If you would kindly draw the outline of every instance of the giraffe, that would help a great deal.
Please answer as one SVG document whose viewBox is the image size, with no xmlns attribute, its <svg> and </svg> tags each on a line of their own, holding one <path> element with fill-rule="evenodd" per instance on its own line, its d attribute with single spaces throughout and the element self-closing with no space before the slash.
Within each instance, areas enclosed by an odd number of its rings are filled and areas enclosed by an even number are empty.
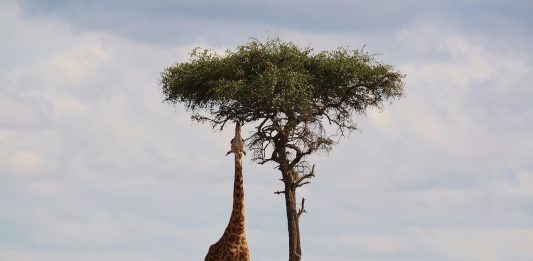
<svg viewBox="0 0 533 261">
<path fill-rule="evenodd" d="M 242 166 L 242 155 L 244 151 L 243 147 L 244 143 L 240 133 L 241 127 L 240 123 L 236 123 L 235 131 L 235 135 L 231 142 L 231 150 L 226 153 L 226 155 L 234 153 L 235 173 L 233 197 L 233 208 L 229 222 L 221 238 L 214 244 L 209 247 L 209 250 L 205 258 L 205 261 L 250 261 L 249 252 L 246 239 L 245 230 L 245 220 L 244 197 Z"/>
</svg>

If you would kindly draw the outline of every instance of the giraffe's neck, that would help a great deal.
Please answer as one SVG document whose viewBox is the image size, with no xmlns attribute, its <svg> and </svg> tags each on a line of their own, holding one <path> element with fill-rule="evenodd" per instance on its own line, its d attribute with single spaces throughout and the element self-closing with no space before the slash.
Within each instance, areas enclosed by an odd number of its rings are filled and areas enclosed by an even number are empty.
<svg viewBox="0 0 533 261">
<path fill-rule="evenodd" d="M 242 139 L 241 134 L 241 127 L 240 123 L 236 123 L 235 132 L 235 137 L 233 138 L 237 138 Z"/>
<path fill-rule="evenodd" d="M 232 219 L 237 222 L 242 222 L 244 225 L 244 217 L 245 219 L 244 210 L 245 212 L 244 199 L 243 177 L 242 172 L 242 153 L 237 153 L 233 156 L 235 156 L 235 176 L 234 183 L 233 202 L 233 206 Z"/>
<path fill-rule="evenodd" d="M 234 180 L 233 201 L 233 208 L 228 226 L 226 229 L 226 233 L 229 233 L 235 235 L 245 235 L 245 217 L 244 194 L 243 180 L 242 165 L 242 145 L 234 152 L 235 174 Z M 235 139 L 243 140 L 240 134 L 240 124 L 237 124 L 235 131 L 236 132 Z"/>
</svg>

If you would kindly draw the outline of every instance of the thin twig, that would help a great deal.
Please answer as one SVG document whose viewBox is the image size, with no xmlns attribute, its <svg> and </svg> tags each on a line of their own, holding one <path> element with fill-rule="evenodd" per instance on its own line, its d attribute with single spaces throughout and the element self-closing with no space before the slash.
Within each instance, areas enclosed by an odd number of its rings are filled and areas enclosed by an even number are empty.
<svg viewBox="0 0 533 261">
<path fill-rule="evenodd" d="M 302 213 L 306 213 L 305 206 L 304 207 L 305 202 L 305 198 L 302 198 L 301 207 L 298 211 L 297 213 L 298 219 Z"/>
</svg>

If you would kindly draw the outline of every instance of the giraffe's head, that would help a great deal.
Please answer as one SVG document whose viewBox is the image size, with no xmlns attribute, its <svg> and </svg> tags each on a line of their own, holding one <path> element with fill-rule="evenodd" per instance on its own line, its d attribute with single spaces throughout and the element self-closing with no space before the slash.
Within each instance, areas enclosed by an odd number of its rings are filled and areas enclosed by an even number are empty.
<svg viewBox="0 0 533 261">
<path fill-rule="evenodd" d="M 240 122 L 236 122 L 235 132 L 235 136 L 238 136 L 236 135 L 240 136 L 241 134 L 241 124 Z"/>
<path fill-rule="evenodd" d="M 228 154 L 233 153 L 235 154 L 237 153 L 241 153 L 245 154 L 244 149 L 244 141 L 241 136 L 241 126 L 240 122 L 236 122 L 235 132 L 235 136 L 234 137 L 231 141 L 230 143 L 231 145 L 231 149 L 232 150 L 228 151 L 226 155 L 230 155 Z"/>
</svg>

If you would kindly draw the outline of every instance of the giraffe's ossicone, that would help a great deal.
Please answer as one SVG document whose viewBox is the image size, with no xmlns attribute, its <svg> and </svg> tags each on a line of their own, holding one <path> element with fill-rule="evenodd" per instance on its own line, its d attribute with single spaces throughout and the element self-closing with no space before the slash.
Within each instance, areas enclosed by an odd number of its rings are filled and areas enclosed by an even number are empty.
<svg viewBox="0 0 533 261">
<path fill-rule="evenodd" d="M 204 261 L 250 261 L 249 252 L 246 239 L 245 230 L 245 218 L 244 195 L 242 168 L 242 156 L 244 152 L 244 143 L 240 132 L 241 126 L 237 122 L 235 130 L 235 136 L 231 142 L 231 149 L 226 155 L 233 153 L 235 160 L 235 172 L 233 196 L 233 208 L 229 222 L 222 236 L 215 244 L 211 245 Z"/>
</svg>

